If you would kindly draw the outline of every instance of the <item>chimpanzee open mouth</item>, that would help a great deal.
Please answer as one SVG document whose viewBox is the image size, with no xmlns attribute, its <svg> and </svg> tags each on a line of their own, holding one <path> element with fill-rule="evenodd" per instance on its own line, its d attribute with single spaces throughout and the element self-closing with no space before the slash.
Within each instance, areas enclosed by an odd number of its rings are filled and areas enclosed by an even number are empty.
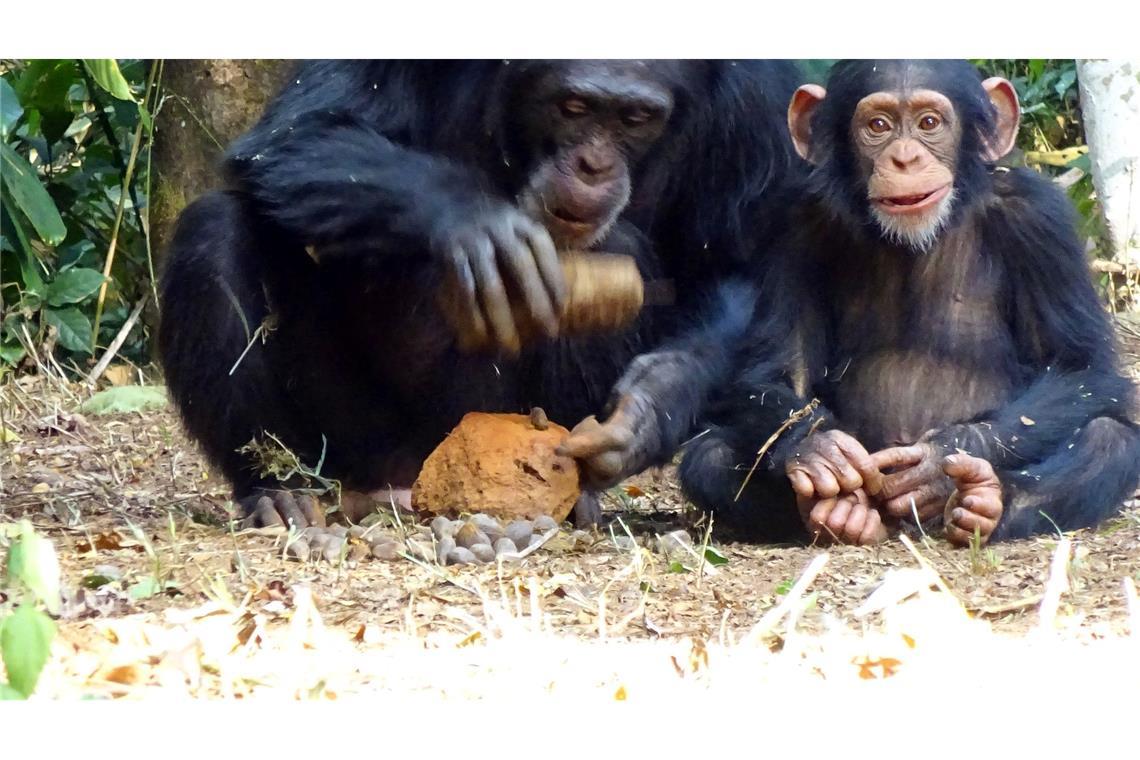
<svg viewBox="0 0 1140 760">
<path fill-rule="evenodd" d="M 949 184 L 924 194 L 878 198 L 874 200 L 887 211 L 896 210 L 903 211 L 920 209 L 938 202 L 945 196 L 949 189 Z"/>
</svg>

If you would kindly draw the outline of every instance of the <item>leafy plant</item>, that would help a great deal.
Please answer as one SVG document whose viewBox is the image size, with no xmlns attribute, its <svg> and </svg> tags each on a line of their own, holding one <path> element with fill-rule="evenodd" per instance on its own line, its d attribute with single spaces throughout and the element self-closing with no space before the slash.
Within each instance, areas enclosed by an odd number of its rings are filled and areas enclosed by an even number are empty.
<svg viewBox="0 0 1140 760">
<path fill-rule="evenodd" d="M 148 289 L 149 271 L 146 243 L 145 200 L 128 168 L 130 154 L 137 154 L 139 140 L 150 135 L 151 117 L 144 103 L 148 67 L 139 61 L 50 59 L 0 62 L 0 261 L 0 370 L 50 356 L 75 372 L 116 335 L 134 304 Z M 146 335 L 140 330 L 120 351 L 129 358 L 146 361 Z"/>
<path fill-rule="evenodd" d="M 0 619 L 0 651 L 8 677 L 8 683 L 0 683 L 0 699 L 24 699 L 32 694 L 50 655 L 50 647 L 56 632 L 55 624 L 45 611 L 58 614 L 60 606 L 60 566 L 51 541 L 38 535 L 27 520 L 22 520 L 18 526 L 19 538 L 10 548 L 8 558 L 8 585 L 21 597 L 14 611 Z"/>
</svg>

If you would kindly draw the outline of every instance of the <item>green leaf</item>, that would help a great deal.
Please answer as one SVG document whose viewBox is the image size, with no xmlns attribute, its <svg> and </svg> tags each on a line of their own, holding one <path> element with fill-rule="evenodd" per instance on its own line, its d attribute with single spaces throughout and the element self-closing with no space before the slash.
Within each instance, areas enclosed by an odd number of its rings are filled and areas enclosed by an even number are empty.
<svg viewBox="0 0 1140 760">
<path fill-rule="evenodd" d="M 22 105 L 27 112 L 28 134 L 40 134 L 50 143 L 58 142 L 74 119 L 69 92 L 79 75 L 78 67 L 73 59 L 39 59 L 30 62 L 14 85 Z M 33 123 L 32 114 L 37 115 Z"/>
<path fill-rule="evenodd" d="M 80 302 L 98 290 L 104 279 L 103 274 L 93 269 L 73 268 L 61 273 L 47 286 L 44 298 L 51 306 L 61 306 Z"/>
<path fill-rule="evenodd" d="M 777 595 L 785 595 L 789 593 L 794 584 L 794 580 L 787 579 L 776 586 L 775 590 L 774 590 Z"/>
<path fill-rule="evenodd" d="M 83 63 L 89 73 L 99 86 L 118 99 L 134 102 L 134 98 L 129 85 L 123 76 L 115 59 L 84 59 Z"/>
<path fill-rule="evenodd" d="M 23 519 L 20 523 L 20 538 L 9 550 L 8 567 L 9 576 L 16 579 L 26 587 L 53 613 L 58 612 L 60 605 L 60 566 L 53 546 L 50 540 L 37 534 L 29 521 Z"/>
<path fill-rule="evenodd" d="M 0 701 L 5 701 L 22 700 L 26 698 L 22 693 L 5 683 L 0 683 Z"/>
<path fill-rule="evenodd" d="M 154 576 L 146 576 L 130 586 L 127 590 L 130 597 L 135 601 L 146 599 L 154 596 L 164 589 L 163 587 Z"/>
<path fill-rule="evenodd" d="M 95 394 L 81 405 L 79 411 L 85 414 L 93 414 L 97 415 L 134 412 L 165 407 L 168 402 L 164 386 L 121 386 L 107 389 Z"/>
<path fill-rule="evenodd" d="M 704 553 L 705 560 L 712 566 L 719 566 L 727 564 L 729 560 L 718 550 L 711 546 L 706 546 Z"/>
<path fill-rule="evenodd" d="M 4 183 L 16 206 L 28 219 L 44 242 L 53 246 L 59 244 L 64 238 L 67 232 L 66 227 L 52 199 L 42 185 L 34 168 L 8 144 L 0 142 L 0 172 L 3 176 Z"/>
<path fill-rule="evenodd" d="M 8 676 L 9 686 L 26 697 L 32 694 L 42 670 L 49 658 L 51 642 L 56 632 L 55 624 L 46 614 L 29 604 L 22 604 L 14 613 L 5 619 L 3 627 L 0 631 L 0 649 Z"/>
<path fill-rule="evenodd" d="M 689 572 L 689 568 L 679 561 L 674 561 L 669 564 L 668 572 L 673 573 L 684 573 Z"/>
<path fill-rule="evenodd" d="M 24 112 L 23 108 L 16 93 L 6 79 L 0 78 L 0 139 L 7 139 L 8 135 Z"/>
<path fill-rule="evenodd" d="M 45 309 L 43 313 L 47 322 L 59 330 L 59 344 L 69 351 L 89 354 L 93 352 L 91 324 L 86 315 L 74 307 L 59 309 Z"/>
</svg>

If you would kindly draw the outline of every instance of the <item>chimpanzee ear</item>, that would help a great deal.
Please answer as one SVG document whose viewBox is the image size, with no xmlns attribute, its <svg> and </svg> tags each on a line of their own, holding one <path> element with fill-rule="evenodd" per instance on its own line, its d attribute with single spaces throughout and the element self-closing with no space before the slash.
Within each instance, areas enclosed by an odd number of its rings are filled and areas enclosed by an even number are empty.
<svg viewBox="0 0 1140 760">
<path fill-rule="evenodd" d="M 814 84 L 807 84 L 798 88 L 789 104 L 787 117 L 789 130 L 797 153 L 806 160 L 811 161 L 811 119 L 816 110 L 826 97 L 826 90 L 822 86 Z"/>
<path fill-rule="evenodd" d="M 993 141 L 983 147 L 983 157 L 988 161 L 996 161 L 1008 154 L 1014 148 L 1019 125 L 1020 114 L 1018 97 L 1014 88 L 1010 82 L 1000 77 L 993 77 L 985 80 L 982 84 L 997 112 L 996 130 Z"/>
</svg>

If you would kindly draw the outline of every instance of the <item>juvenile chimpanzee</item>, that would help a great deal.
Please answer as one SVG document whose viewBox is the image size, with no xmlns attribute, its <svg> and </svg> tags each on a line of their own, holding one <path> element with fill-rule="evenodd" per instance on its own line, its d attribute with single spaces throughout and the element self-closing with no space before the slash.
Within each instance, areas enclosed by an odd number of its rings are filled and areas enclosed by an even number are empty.
<svg viewBox="0 0 1140 760">
<path fill-rule="evenodd" d="M 696 503 L 770 536 L 786 537 L 805 526 L 818 538 L 864 544 L 882 540 L 901 519 L 939 517 L 954 544 L 1019 537 L 1042 531 L 1090 526 L 1114 513 L 1140 481 L 1140 434 L 1129 418 L 1134 389 L 1117 371 L 1109 322 L 1096 297 L 1069 203 L 1063 193 L 1031 170 L 994 168 L 993 164 L 1013 147 L 1020 115 L 1013 86 L 1001 78 L 982 79 L 971 64 L 947 61 L 861 61 L 836 64 L 826 88 L 805 84 L 793 96 L 787 115 L 797 151 L 812 164 L 809 202 L 778 253 L 784 265 L 770 271 L 764 316 L 756 320 L 744 367 L 727 394 L 710 405 L 710 429 L 688 450 L 681 469 L 685 490 Z M 750 478 L 746 478 L 766 440 L 780 432 Z"/>
<path fill-rule="evenodd" d="M 582 461 L 587 486 L 600 487 L 667 457 L 693 426 L 700 403 L 728 365 L 724 347 L 747 326 L 751 294 L 741 275 L 776 232 L 783 202 L 774 191 L 796 164 L 783 113 L 796 84 L 794 65 L 771 62 L 339 62 L 305 63 L 255 127 L 230 147 L 226 162 L 231 187 L 196 200 L 180 217 L 164 270 L 160 354 L 170 390 L 189 431 L 233 483 L 235 495 L 255 523 L 314 521 L 313 503 L 260 469 L 246 444 L 273 435 L 311 466 L 355 490 L 408 489 L 427 455 L 467 411 L 525 411 L 540 404 L 556 422 L 578 425 L 564 450 Z M 634 255 L 644 278 L 672 280 L 677 304 L 617 335 L 559 338 L 558 312 L 566 293 L 556 251 L 587 248 Z M 601 424 L 591 415 L 608 410 L 614 414 Z M 459 299 L 443 309 L 441 293 Z"/>
</svg>

